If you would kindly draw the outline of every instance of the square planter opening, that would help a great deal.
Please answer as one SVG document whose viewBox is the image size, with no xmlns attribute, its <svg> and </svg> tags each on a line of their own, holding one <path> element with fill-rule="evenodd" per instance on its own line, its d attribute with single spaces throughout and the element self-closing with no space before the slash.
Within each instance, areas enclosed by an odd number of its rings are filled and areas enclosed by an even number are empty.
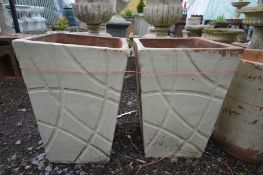
<svg viewBox="0 0 263 175">
<path fill-rule="evenodd" d="M 188 38 L 184 39 L 135 39 L 135 43 L 137 62 L 138 75 L 140 84 L 141 103 L 141 116 L 145 156 L 157 158 L 167 156 L 192 157 L 197 158 L 201 157 L 203 152 L 212 133 L 221 107 L 227 91 L 242 56 L 243 49 L 229 45 L 198 38 Z"/>
<path fill-rule="evenodd" d="M 13 41 L 13 45 L 20 65 L 37 121 L 39 130 L 45 147 L 48 159 L 52 162 L 77 163 L 102 162 L 106 162 L 110 160 L 110 154 L 116 123 L 116 119 L 123 81 L 124 71 L 126 68 L 128 52 L 128 47 L 124 39 L 64 34 L 53 34 Z"/>
</svg>

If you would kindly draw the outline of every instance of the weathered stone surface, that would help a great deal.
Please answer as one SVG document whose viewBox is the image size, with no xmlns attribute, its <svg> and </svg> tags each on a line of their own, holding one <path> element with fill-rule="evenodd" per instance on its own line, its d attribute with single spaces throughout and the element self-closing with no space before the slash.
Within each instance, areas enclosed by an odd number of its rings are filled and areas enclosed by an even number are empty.
<svg viewBox="0 0 263 175">
<path fill-rule="evenodd" d="M 191 18 L 187 18 L 186 25 L 200 25 L 202 22 L 202 17 L 189 17 Z"/>
<path fill-rule="evenodd" d="M 263 5 L 256 7 L 246 7 L 239 10 L 240 13 L 244 13 L 246 16 L 246 17 L 243 21 L 244 24 L 248 24 L 249 25 L 254 26 L 254 32 L 249 48 L 254 49 L 263 49 Z"/>
<path fill-rule="evenodd" d="M 208 27 L 212 28 L 211 27 L 210 25 L 202 25 L 198 24 L 200 25 L 187 25 L 185 26 L 185 30 L 183 31 L 184 37 L 193 37 L 191 36 L 197 37 L 201 37 L 202 35 L 202 33 L 205 28 L 210 28 Z"/>
<path fill-rule="evenodd" d="M 12 25 L 10 21 L 11 17 L 8 13 L 4 4 L 3 0 L 0 0 L 0 34 L 12 33 Z"/>
<path fill-rule="evenodd" d="M 124 40 L 113 38 L 107 38 L 75 35 L 59 34 L 54 34 L 25 40 L 26 39 L 15 40 L 13 43 L 22 71 L 25 82 L 27 86 L 30 98 L 34 111 L 42 139 L 45 146 L 48 159 L 52 162 L 77 163 L 104 162 L 109 160 L 116 122 L 117 113 L 123 81 L 124 71 L 127 63 L 128 47 Z"/>
<path fill-rule="evenodd" d="M 155 27 L 156 33 L 156 37 L 163 37 L 167 36 L 170 25 L 175 24 L 181 19 L 182 15 L 182 9 L 180 5 L 182 1 L 178 0 L 168 0 L 164 1 L 162 0 L 149 0 L 151 1 L 147 1 L 147 5 L 144 9 L 144 17 L 147 22 Z"/>
<path fill-rule="evenodd" d="M 110 20 L 112 16 L 116 13 L 116 9 L 115 5 L 116 5 L 115 1 L 103 0 L 76 0 L 76 3 L 73 4 L 73 8 L 76 16 L 79 20 L 87 24 L 88 30 L 90 35 L 106 35 L 106 33 L 105 32 L 101 33 L 101 24 L 105 23 Z"/>
<path fill-rule="evenodd" d="M 141 91 L 143 132 L 145 156 L 158 158 L 171 155 L 183 157 L 201 157 L 208 140 L 211 135 L 228 88 L 238 65 L 243 52 L 243 49 L 207 40 L 195 38 L 187 39 L 135 39 L 137 50 L 137 58 L 141 74 Z"/>
<path fill-rule="evenodd" d="M 262 128 L 263 124 L 263 85 L 263 51 L 253 50 L 246 50 L 245 56 L 241 62 L 236 74 L 229 89 L 228 94 L 224 102 L 218 122 L 217 122 L 214 136 L 219 144 L 223 149 L 236 157 L 247 161 L 258 162 L 263 162 L 263 144 L 262 140 L 263 136 L 263 132 Z"/>
<path fill-rule="evenodd" d="M 228 43 L 236 42 L 238 40 L 238 36 L 240 35 L 244 35 L 245 33 L 245 31 L 241 29 L 236 29 L 230 28 L 232 29 L 226 28 L 207 28 L 203 30 L 203 33 L 202 38 L 203 38 L 219 42 Z"/>
</svg>

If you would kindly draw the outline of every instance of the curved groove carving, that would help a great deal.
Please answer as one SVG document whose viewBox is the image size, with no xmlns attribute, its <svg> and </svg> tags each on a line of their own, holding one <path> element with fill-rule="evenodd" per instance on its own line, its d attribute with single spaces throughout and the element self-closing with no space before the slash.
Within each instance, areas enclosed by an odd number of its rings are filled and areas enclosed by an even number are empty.
<svg viewBox="0 0 263 175">
<path fill-rule="evenodd" d="M 173 137 L 182 142 L 182 150 L 187 145 L 188 145 L 199 151 L 201 155 L 204 149 L 195 143 L 191 141 L 195 135 L 208 141 L 208 136 L 201 132 L 200 128 L 207 116 L 207 112 L 209 111 L 211 102 L 214 98 L 221 101 L 224 100 L 220 97 L 215 97 L 215 93 L 217 89 L 222 88 L 217 83 L 219 76 L 217 75 L 215 81 L 211 80 L 203 73 L 201 71 L 189 56 L 187 60 L 185 53 L 184 55 L 185 61 L 187 61 L 190 65 L 193 70 L 199 72 L 197 75 L 203 81 L 207 83 L 212 86 L 212 93 L 206 93 L 197 91 L 183 90 L 176 90 L 175 88 L 176 80 L 173 81 L 172 91 L 168 91 L 162 90 L 161 85 L 159 78 L 156 74 L 153 75 L 158 89 L 150 92 L 142 92 L 142 98 L 150 97 L 152 96 L 159 95 L 163 103 L 167 108 L 165 115 L 162 120 L 160 125 L 156 126 L 158 125 L 148 122 L 150 121 L 143 120 L 144 125 L 153 128 L 157 130 L 151 138 L 150 141 L 148 139 L 145 148 L 146 155 L 150 149 L 154 149 L 154 144 L 158 138 L 161 132 L 163 132 Z M 200 118 L 195 126 L 189 123 L 176 109 L 171 106 L 169 101 L 165 95 L 178 95 L 183 95 L 196 96 L 201 97 L 207 99 L 207 102 L 204 108 Z M 185 127 L 187 127 L 190 132 L 190 134 L 187 138 L 183 138 L 179 135 L 169 131 L 165 127 L 169 117 L 168 118 L 169 114 L 179 120 Z M 158 72 L 158 71 L 154 64 L 154 59 L 153 61 L 154 56 L 148 51 L 151 67 L 153 70 L 153 72 Z M 176 72 L 178 67 L 173 66 Z M 175 59 L 177 62 L 177 53 Z M 177 64 L 174 61 L 173 64 Z"/>
</svg>

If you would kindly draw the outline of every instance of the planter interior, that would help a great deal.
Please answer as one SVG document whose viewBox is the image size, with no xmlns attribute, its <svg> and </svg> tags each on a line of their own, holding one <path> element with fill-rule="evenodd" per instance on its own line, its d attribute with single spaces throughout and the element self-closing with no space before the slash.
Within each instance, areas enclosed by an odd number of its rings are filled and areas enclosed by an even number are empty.
<svg viewBox="0 0 263 175">
<path fill-rule="evenodd" d="M 187 39 L 164 39 L 166 40 L 161 39 L 157 40 L 158 39 L 140 39 L 140 41 L 145 48 L 224 48 L 229 47 L 229 46 L 219 43 L 209 41 L 201 39 L 194 38 L 191 38 Z M 161 45 L 160 43 L 161 41 Z M 163 41 L 165 42 L 162 42 Z"/>
<path fill-rule="evenodd" d="M 124 75 L 124 71 L 112 72 L 113 70 L 126 70 L 128 47 L 124 39 L 64 34 L 53 34 L 25 39 L 21 39 L 13 41 L 13 45 L 21 67 L 24 80 L 26 84 L 37 121 L 41 136 L 46 149 L 47 157 L 51 162 L 75 163 L 108 162 L 110 159 L 110 154 L 116 123 L 116 119 Z"/>
<path fill-rule="evenodd" d="M 262 86 L 263 68 L 263 51 L 257 50 L 246 50 L 237 72 L 229 89 L 228 94 L 224 102 L 221 113 L 218 120 L 214 134 L 215 139 L 217 143 L 222 149 L 235 157 L 246 161 L 262 163 L 263 161 L 263 145 L 262 141 L 263 135 L 262 124 L 263 126 L 262 109 L 263 100 L 262 96 L 263 92 Z"/>
<path fill-rule="evenodd" d="M 199 158 L 202 154 L 213 131 L 214 126 L 228 88 L 238 65 L 244 49 L 225 44 L 198 38 L 168 39 L 162 39 L 135 39 L 135 43 L 137 62 L 137 68 L 140 73 L 137 78 L 140 85 L 141 103 L 141 122 L 144 140 L 144 146 L 145 156 L 158 158 L 168 156 L 190 157 Z"/>
<path fill-rule="evenodd" d="M 69 44 L 88 46 L 108 47 L 111 48 L 121 48 L 123 45 L 122 40 L 121 40 L 117 38 L 110 38 L 104 37 L 88 36 L 68 34 L 58 33 L 57 34 L 45 35 L 37 37 L 28 40 L 34 41 L 47 42 L 51 43 L 68 44 Z"/>
</svg>

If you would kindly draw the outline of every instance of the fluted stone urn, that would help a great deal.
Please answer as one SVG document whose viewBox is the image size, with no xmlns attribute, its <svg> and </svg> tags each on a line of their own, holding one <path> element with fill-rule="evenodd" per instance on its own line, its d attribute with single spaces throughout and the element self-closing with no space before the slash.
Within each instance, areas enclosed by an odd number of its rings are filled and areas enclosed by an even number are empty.
<svg viewBox="0 0 263 175">
<path fill-rule="evenodd" d="M 241 13 L 243 13 L 247 16 L 246 17 L 243 21 L 244 24 L 248 24 L 249 25 L 254 26 L 254 32 L 249 48 L 254 49 L 263 49 L 263 6 L 262 1 L 258 1 L 258 6 L 256 7 L 245 7 L 238 11 Z"/>
<path fill-rule="evenodd" d="M 73 5 L 73 9 L 77 18 L 81 21 L 87 24 L 89 34 L 92 35 L 107 35 L 106 33 L 102 32 L 101 28 L 101 24 L 108 22 L 116 12 L 115 7 L 115 1 L 109 0 L 76 0 L 76 1 Z"/>
<path fill-rule="evenodd" d="M 168 32 L 170 25 L 175 24 L 181 19 L 182 15 L 182 9 L 180 3 L 182 2 L 179 0 L 149 0 L 151 1 L 147 1 L 147 5 L 144 9 L 144 17 L 148 23 L 149 23 L 155 27 L 156 38 L 157 37 L 164 37 L 168 36 Z"/>
</svg>

